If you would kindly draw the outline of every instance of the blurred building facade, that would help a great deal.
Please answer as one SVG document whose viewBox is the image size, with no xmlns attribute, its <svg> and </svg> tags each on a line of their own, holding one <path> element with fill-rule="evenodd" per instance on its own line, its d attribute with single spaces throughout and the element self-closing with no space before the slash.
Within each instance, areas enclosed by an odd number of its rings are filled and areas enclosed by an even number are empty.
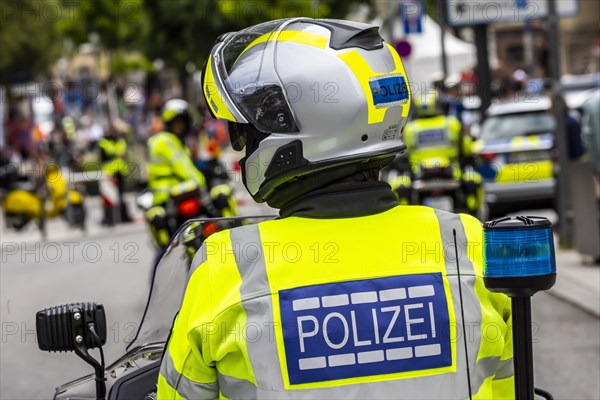
<svg viewBox="0 0 600 400">
<path fill-rule="evenodd" d="M 521 69 L 539 77 L 549 77 L 549 52 L 553 45 L 548 43 L 544 22 L 539 21 L 528 24 L 491 24 L 491 38 L 494 43 L 499 68 L 511 71 Z M 600 1 L 592 0 L 579 0 L 579 12 L 576 16 L 561 18 L 559 23 L 561 43 L 561 70 L 563 74 L 582 74 L 600 72 L 600 60 L 598 47 L 600 38 Z M 531 45 L 531 59 L 528 58 L 528 49 Z"/>
<path fill-rule="evenodd" d="M 585 73 L 600 72 L 600 56 L 597 49 L 599 45 L 600 35 L 600 1 L 594 0 L 579 0 L 579 7 L 580 11 L 578 15 L 572 18 L 561 18 L 560 23 L 561 36 L 562 72 L 570 74 L 578 74 Z"/>
</svg>

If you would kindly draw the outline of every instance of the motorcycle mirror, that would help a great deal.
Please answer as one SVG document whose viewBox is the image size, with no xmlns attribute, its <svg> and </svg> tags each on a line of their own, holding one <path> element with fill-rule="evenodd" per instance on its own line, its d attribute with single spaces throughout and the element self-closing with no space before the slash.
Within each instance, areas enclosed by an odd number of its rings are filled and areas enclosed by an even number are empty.
<svg viewBox="0 0 600 400">
<path fill-rule="evenodd" d="M 39 349 L 45 351 L 74 351 L 81 346 L 90 349 L 103 346 L 106 342 L 106 320 L 103 305 L 94 303 L 76 303 L 51 307 L 38 312 L 36 316 L 36 330 Z"/>
</svg>

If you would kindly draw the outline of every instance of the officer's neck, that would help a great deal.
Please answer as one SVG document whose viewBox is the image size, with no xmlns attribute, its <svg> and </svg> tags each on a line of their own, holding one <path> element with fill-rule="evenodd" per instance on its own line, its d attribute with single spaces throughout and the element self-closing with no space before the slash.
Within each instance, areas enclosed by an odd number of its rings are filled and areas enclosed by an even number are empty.
<svg viewBox="0 0 600 400">
<path fill-rule="evenodd" d="M 398 205 L 397 199 L 387 182 L 375 181 L 358 182 L 354 181 L 346 182 L 341 181 L 323 188 L 315 190 L 291 201 L 281 208 L 279 213 L 282 218 L 293 216 L 309 218 L 348 218 L 372 215 L 386 211 Z"/>
</svg>

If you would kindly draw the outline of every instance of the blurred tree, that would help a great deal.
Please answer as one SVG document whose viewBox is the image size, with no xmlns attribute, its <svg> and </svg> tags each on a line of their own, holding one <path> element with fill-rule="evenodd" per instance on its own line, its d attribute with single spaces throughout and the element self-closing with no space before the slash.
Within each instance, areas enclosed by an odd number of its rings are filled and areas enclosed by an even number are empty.
<svg viewBox="0 0 600 400">
<path fill-rule="evenodd" d="M 117 75 L 125 73 L 128 71 L 139 71 L 152 72 L 153 68 L 152 64 L 146 59 L 144 55 L 138 52 L 131 52 L 127 54 L 119 53 L 111 60 L 111 72 Z"/>
<path fill-rule="evenodd" d="M 62 34 L 71 39 L 76 44 L 82 44 L 90 41 L 90 35 L 98 35 L 100 45 L 103 49 L 111 51 L 126 48 L 136 49 L 145 42 L 148 31 L 148 20 L 143 0 L 60 0 L 66 10 L 63 17 L 59 23 L 59 28 Z"/>
<path fill-rule="evenodd" d="M 165 60 L 168 66 L 173 67 L 183 73 L 190 61 L 198 67 L 203 65 L 214 42 L 220 34 L 242 29 L 248 26 L 275 19 L 302 16 L 316 18 L 330 17 L 335 18 L 343 18 L 356 1 L 340 0 L 319 1 L 311 0 L 259 0 L 255 1 L 227 0 L 145 0 L 145 6 L 151 22 L 152 30 L 151 34 L 152 40 L 148 42 L 146 54 L 151 59 L 159 58 Z"/>
<path fill-rule="evenodd" d="M 31 80 L 35 78 L 35 74 L 47 72 L 52 64 L 59 56 L 62 43 L 56 24 L 60 12 L 43 6 L 48 4 L 37 0 L 0 0 L 0 83 L 6 84 L 11 82 Z"/>
<path fill-rule="evenodd" d="M 98 50 L 104 51 L 109 57 L 109 71 L 118 75 L 129 70 L 140 69 L 147 69 L 150 64 L 138 50 L 144 45 L 149 29 L 149 21 L 144 6 L 144 0 L 60 0 L 65 10 L 63 17 L 58 25 L 59 31 L 67 38 L 76 44 L 91 43 L 98 46 Z"/>
<path fill-rule="evenodd" d="M 445 9 L 446 5 L 446 1 L 432 0 L 423 0 L 424 5 L 426 14 L 431 18 L 438 24 L 442 23 L 445 17 L 446 10 Z"/>
</svg>

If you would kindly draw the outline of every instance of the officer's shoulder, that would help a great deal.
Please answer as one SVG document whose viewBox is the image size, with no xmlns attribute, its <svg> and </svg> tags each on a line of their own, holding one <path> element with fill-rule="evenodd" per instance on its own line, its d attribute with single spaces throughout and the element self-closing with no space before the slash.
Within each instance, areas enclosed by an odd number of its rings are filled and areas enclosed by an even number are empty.
<svg viewBox="0 0 600 400">
<path fill-rule="evenodd" d="M 479 238 L 482 239 L 483 226 L 481 222 L 473 216 L 468 214 L 461 213 L 456 215 L 460 217 L 466 232 L 468 234 L 470 233 L 479 235 Z M 473 238 L 470 240 L 474 240 L 478 238 Z"/>
<path fill-rule="evenodd" d="M 148 140 L 157 141 L 161 141 L 170 140 L 172 134 L 166 131 L 161 131 L 157 133 L 149 138 Z"/>
<path fill-rule="evenodd" d="M 220 242 L 230 240 L 232 234 L 233 235 L 243 240 L 246 239 L 251 240 L 257 237 L 260 223 L 255 224 L 251 224 L 234 227 L 226 229 L 216 232 L 209 237 L 206 241 L 209 242 Z"/>
<path fill-rule="evenodd" d="M 449 122 L 454 125 L 459 126 L 461 126 L 461 122 L 460 121 L 457 117 L 453 115 L 448 115 L 450 116 L 447 116 Z"/>
<path fill-rule="evenodd" d="M 160 133 L 157 133 L 151 136 L 147 139 L 147 143 L 150 145 L 154 143 L 155 143 L 160 140 Z"/>
<path fill-rule="evenodd" d="M 214 233 L 209 236 L 209 237 L 205 239 L 204 244 L 215 243 L 223 242 L 229 238 L 230 230 L 231 229 L 226 229 Z"/>
<path fill-rule="evenodd" d="M 413 205 L 409 206 L 397 206 L 398 208 L 402 208 L 408 212 L 415 216 L 424 218 L 426 216 L 432 217 L 439 221 L 440 220 L 449 220 L 453 217 L 458 217 L 467 232 L 478 233 L 482 231 L 482 224 L 478 219 L 470 215 L 462 213 L 456 213 L 435 209 L 421 205 Z"/>
</svg>

